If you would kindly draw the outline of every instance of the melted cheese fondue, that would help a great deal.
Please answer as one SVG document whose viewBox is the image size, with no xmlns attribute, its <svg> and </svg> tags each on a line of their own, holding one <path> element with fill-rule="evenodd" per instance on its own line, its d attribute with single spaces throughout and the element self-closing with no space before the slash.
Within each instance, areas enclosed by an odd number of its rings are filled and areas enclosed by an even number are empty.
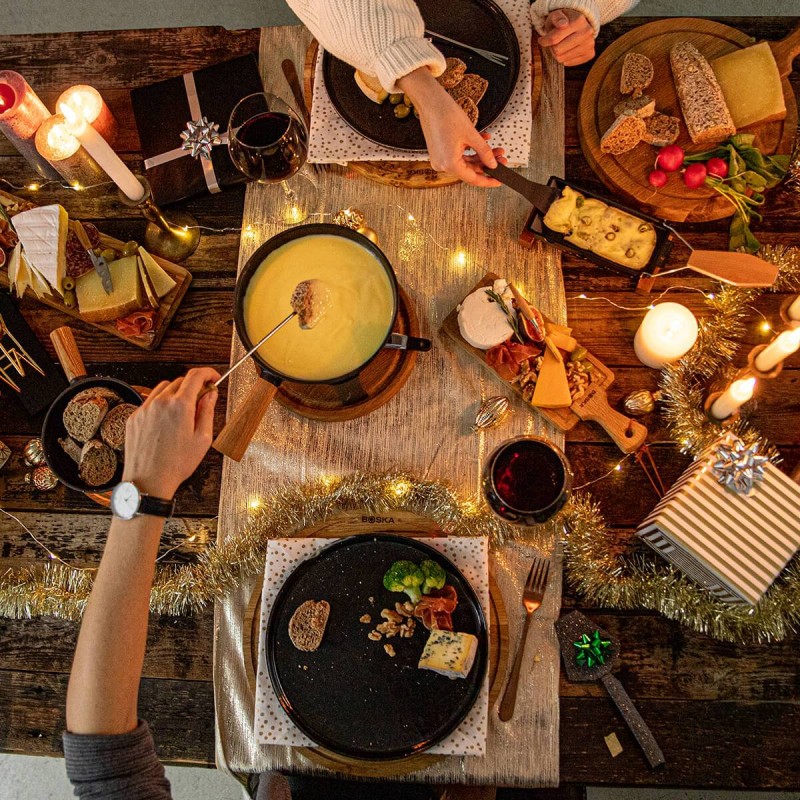
<svg viewBox="0 0 800 800">
<path fill-rule="evenodd" d="M 292 293 L 299 282 L 314 279 L 322 282 L 329 292 L 325 314 L 312 329 L 302 329 L 296 319 L 292 320 L 259 348 L 259 354 L 271 368 L 291 378 L 310 381 L 324 381 L 345 375 L 359 368 L 380 348 L 393 323 L 394 303 L 390 279 L 380 262 L 367 249 L 348 239 L 333 235 L 324 234 L 307 236 L 287 243 L 268 255 L 251 278 L 244 299 L 244 321 L 250 340 L 255 343 L 290 313 Z"/>
</svg>

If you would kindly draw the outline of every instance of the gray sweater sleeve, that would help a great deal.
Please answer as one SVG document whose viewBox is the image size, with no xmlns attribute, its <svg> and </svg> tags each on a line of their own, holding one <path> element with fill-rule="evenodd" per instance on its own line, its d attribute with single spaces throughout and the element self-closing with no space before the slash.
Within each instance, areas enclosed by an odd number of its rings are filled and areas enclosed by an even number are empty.
<svg viewBox="0 0 800 800">
<path fill-rule="evenodd" d="M 138 727 L 129 733 L 116 735 L 86 735 L 64 732 L 63 741 L 67 775 L 74 788 L 74 795 L 83 800 L 171 800 L 170 784 L 165 776 L 164 769 L 157 757 L 154 742 L 147 722 L 140 721 Z"/>
</svg>

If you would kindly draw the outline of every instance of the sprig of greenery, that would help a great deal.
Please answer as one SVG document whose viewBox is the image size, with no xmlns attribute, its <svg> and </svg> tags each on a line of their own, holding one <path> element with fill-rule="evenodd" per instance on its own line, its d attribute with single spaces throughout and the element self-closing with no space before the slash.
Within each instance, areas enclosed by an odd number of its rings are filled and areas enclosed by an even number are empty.
<svg viewBox="0 0 800 800">
<path fill-rule="evenodd" d="M 489 297 L 491 301 L 497 303 L 501 308 L 505 314 L 510 325 L 514 331 L 514 335 L 521 344 L 525 343 L 516 313 L 508 307 L 502 296 L 493 290 L 487 288 L 486 293 Z"/>
</svg>

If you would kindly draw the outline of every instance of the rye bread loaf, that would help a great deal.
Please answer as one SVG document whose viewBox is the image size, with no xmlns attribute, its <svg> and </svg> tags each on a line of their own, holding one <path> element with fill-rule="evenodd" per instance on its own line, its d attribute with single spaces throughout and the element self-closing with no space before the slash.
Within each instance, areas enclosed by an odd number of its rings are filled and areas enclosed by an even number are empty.
<svg viewBox="0 0 800 800">
<path fill-rule="evenodd" d="M 301 604 L 295 611 L 290 619 L 288 627 L 290 639 L 295 647 L 301 651 L 310 652 L 317 650 L 322 642 L 330 611 L 330 604 L 326 601 L 320 601 L 308 600 Z"/>
<path fill-rule="evenodd" d="M 624 57 L 620 81 L 620 93 L 625 94 L 632 94 L 634 98 L 639 96 L 652 82 L 654 75 L 654 69 L 652 61 L 645 55 L 629 51 Z"/>
<path fill-rule="evenodd" d="M 82 448 L 75 440 L 68 436 L 68 437 L 57 439 L 60 445 L 64 451 L 76 464 L 80 464 Z"/>
<path fill-rule="evenodd" d="M 472 124 L 476 126 L 479 116 L 479 111 L 478 107 L 474 101 L 468 97 L 461 97 L 456 100 L 457 105 L 464 111 Z"/>
<path fill-rule="evenodd" d="M 100 427 L 100 432 L 102 440 L 111 447 L 116 450 L 122 450 L 124 446 L 126 426 L 127 420 L 136 409 L 135 405 L 128 403 L 120 403 L 112 408 L 107 414 Z"/>
<path fill-rule="evenodd" d="M 446 68 L 442 75 L 438 76 L 436 80 L 446 89 L 450 89 L 456 86 L 463 78 L 467 68 L 466 63 L 459 58 L 449 57 L 446 60 Z"/>
<path fill-rule="evenodd" d="M 82 396 L 76 395 L 67 405 L 62 416 L 63 423 L 68 434 L 77 441 L 83 443 L 93 438 L 96 434 L 109 409 L 109 403 L 105 398 L 97 396 Z"/>
<path fill-rule="evenodd" d="M 663 147 L 675 143 L 679 137 L 680 131 L 680 120 L 676 117 L 670 116 L 657 112 L 650 117 L 644 120 L 645 124 L 645 130 L 642 138 L 644 142 L 659 147 Z"/>
<path fill-rule="evenodd" d="M 103 386 L 95 386 L 83 390 L 75 395 L 74 400 L 83 400 L 89 398 L 101 398 L 106 400 L 110 407 L 122 401 L 122 398 L 113 390 Z"/>
<path fill-rule="evenodd" d="M 615 105 L 613 110 L 616 117 L 626 113 L 631 114 L 643 119 L 650 117 L 655 113 L 655 100 L 646 95 L 640 95 L 639 97 L 627 99 Z"/>
<path fill-rule="evenodd" d="M 79 466 L 79 477 L 87 484 L 94 487 L 101 486 L 113 480 L 117 467 L 117 459 L 112 449 L 100 440 L 92 439 L 83 446 Z"/>
<path fill-rule="evenodd" d="M 698 143 L 718 142 L 737 132 L 724 98 L 722 90 L 709 63 L 694 45 L 688 42 L 677 42 L 670 51 L 670 61 L 679 100 L 688 132 L 693 142 Z"/>
<path fill-rule="evenodd" d="M 618 155 L 632 150 L 642 140 L 645 128 L 645 122 L 640 118 L 631 114 L 623 114 L 615 119 L 611 126 L 602 137 L 600 145 L 602 153 Z"/>
<path fill-rule="evenodd" d="M 469 97 L 477 106 L 483 97 L 489 85 L 487 80 L 481 76 L 473 73 L 467 73 L 453 88 L 448 90 L 449 94 L 457 101 L 463 97 Z"/>
</svg>

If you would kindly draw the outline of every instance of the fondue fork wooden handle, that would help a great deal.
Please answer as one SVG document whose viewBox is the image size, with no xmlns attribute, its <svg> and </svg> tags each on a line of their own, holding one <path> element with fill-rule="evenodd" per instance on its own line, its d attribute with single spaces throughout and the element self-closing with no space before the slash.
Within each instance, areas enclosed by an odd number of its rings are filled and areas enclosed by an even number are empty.
<svg viewBox="0 0 800 800">
<path fill-rule="evenodd" d="M 88 374 L 76 342 L 72 329 L 66 325 L 51 331 L 50 337 L 55 349 L 57 357 L 69 382 L 84 377 Z"/>
<path fill-rule="evenodd" d="M 771 49 L 779 70 L 780 75 L 783 79 L 787 77 L 792 73 L 793 62 L 794 58 L 800 55 L 800 23 L 785 38 L 778 41 L 774 41 L 769 43 Z"/>
<path fill-rule="evenodd" d="M 274 398 L 279 387 L 263 378 L 259 377 L 247 396 L 211 445 L 219 452 L 238 462 L 244 455 L 268 407 Z"/>
<path fill-rule="evenodd" d="M 582 420 L 598 422 L 622 451 L 626 453 L 635 452 L 646 440 L 648 433 L 647 428 L 634 420 L 616 411 L 609 405 L 606 393 L 603 388 L 593 386 L 589 384 L 585 395 L 574 402 L 569 408 Z"/>
</svg>

